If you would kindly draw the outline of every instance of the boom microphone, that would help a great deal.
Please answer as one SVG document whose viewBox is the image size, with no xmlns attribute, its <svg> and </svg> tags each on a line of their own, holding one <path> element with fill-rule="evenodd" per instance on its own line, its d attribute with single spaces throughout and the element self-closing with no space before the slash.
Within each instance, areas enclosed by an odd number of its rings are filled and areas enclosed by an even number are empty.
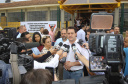
<svg viewBox="0 0 128 84">
<path fill-rule="evenodd" d="M 19 52 L 19 54 L 28 54 L 28 55 L 33 53 L 33 51 L 31 50 L 24 52 Z"/>
<path fill-rule="evenodd" d="M 37 42 L 34 42 L 30 43 L 24 43 L 26 49 L 30 49 L 31 48 L 40 46 L 41 45 Z"/>
</svg>

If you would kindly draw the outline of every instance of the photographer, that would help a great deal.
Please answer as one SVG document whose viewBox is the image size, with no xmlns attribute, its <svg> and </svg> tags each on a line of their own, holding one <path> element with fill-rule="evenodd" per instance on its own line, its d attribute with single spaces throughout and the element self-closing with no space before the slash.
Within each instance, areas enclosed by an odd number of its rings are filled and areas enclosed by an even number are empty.
<svg viewBox="0 0 128 84">
<path fill-rule="evenodd" d="M 35 48 L 31 48 L 33 52 L 33 56 L 35 59 L 41 57 L 43 57 L 41 56 L 45 54 L 41 54 L 37 47 L 33 47 Z M 30 32 L 25 32 L 21 34 L 21 37 L 24 37 L 28 39 L 29 41 L 27 42 L 31 43 L 32 42 L 32 38 L 30 34 L 28 33 Z"/>
</svg>

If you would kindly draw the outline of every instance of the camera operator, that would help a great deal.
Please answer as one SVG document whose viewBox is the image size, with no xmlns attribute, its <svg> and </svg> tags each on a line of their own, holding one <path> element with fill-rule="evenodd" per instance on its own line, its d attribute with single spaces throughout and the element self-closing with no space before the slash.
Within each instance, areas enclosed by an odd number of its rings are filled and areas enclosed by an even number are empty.
<svg viewBox="0 0 128 84">
<path fill-rule="evenodd" d="M 72 49 L 71 45 L 74 44 L 76 45 L 77 50 L 81 51 L 78 53 L 82 53 L 82 55 L 86 57 L 88 60 L 89 58 L 89 54 L 86 49 L 82 48 L 77 42 L 78 42 L 78 39 L 76 37 L 76 32 L 77 32 L 75 28 L 73 27 L 68 27 L 67 32 L 68 36 L 68 40 L 70 40 L 63 43 L 66 44 L 70 46 L 69 51 L 69 53 L 67 55 L 66 61 L 64 65 L 63 75 L 63 79 L 75 79 L 76 83 L 77 84 L 79 83 L 79 77 L 80 79 L 83 75 L 83 64 L 80 60 L 76 60 L 74 56 L 75 54 L 75 53 Z"/>
<path fill-rule="evenodd" d="M 125 58 L 126 66 L 125 64 L 124 76 L 128 75 L 128 37 L 125 37 L 124 42 L 124 49 L 123 49 L 125 53 L 126 57 Z"/>
<path fill-rule="evenodd" d="M 41 54 L 37 47 L 33 47 L 35 48 L 32 48 L 33 54 L 33 56 L 35 59 L 40 57 L 43 57 L 41 56 L 45 54 Z M 28 39 L 30 44 L 32 42 L 32 38 L 30 34 L 28 33 L 30 32 L 25 32 L 21 34 L 21 37 L 24 37 Z"/>
</svg>

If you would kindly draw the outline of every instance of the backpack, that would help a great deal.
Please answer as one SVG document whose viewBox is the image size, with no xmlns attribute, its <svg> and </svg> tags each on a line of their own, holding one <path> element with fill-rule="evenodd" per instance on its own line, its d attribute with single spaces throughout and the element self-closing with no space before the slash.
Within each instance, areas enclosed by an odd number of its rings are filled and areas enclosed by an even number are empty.
<svg viewBox="0 0 128 84">
<path fill-rule="evenodd" d="M 0 60 L 0 84 L 11 84 L 11 82 L 9 80 L 9 73 L 8 72 L 9 66 L 12 66 L 10 64 L 6 64 L 4 61 Z"/>
</svg>

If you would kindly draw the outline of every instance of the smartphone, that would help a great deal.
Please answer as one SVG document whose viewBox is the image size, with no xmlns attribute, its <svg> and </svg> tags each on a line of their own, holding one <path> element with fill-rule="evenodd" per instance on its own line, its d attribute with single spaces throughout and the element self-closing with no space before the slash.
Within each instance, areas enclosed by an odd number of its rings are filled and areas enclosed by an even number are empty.
<svg viewBox="0 0 128 84">
<path fill-rule="evenodd" d="M 49 70 L 53 77 L 54 80 L 54 68 L 52 67 L 45 67 L 45 69 Z"/>
</svg>

